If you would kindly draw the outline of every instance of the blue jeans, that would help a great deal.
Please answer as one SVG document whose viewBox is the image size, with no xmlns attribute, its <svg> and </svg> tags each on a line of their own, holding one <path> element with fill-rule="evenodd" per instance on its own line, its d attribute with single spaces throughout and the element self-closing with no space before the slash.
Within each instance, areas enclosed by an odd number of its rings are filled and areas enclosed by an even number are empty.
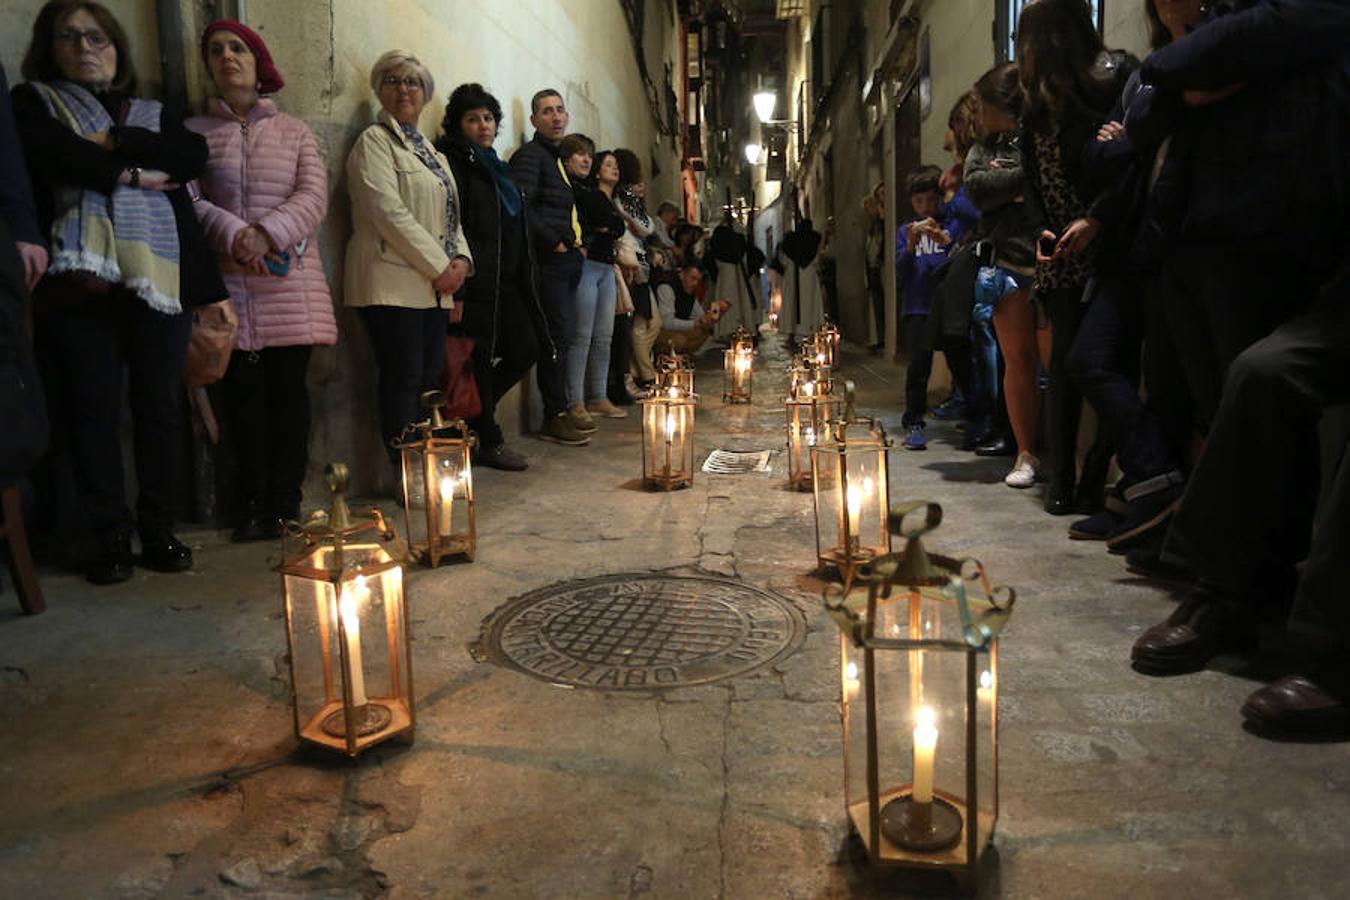
<svg viewBox="0 0 1350 900">
<path fill-rule="evenodd" d="M 567 351 L 566 375 L 567 397 L 569 405 L 581 404 L 588 400 L 599 401 L 607 399 L 607 382 L 616 304 L 615 272 L 612 264 L 595 262 L 588 259 L 584 263 L 580 281 L 576 291 L 573 321 L 574 327 Z"/>
<path fill-rule="evenodd" d="M 984 417 L 988 417 L 998 403 L 999 389 L 999 350 L 992 322 L 993 313 L 997 303 L 1005 297 L 1021 289 L 1025 280 L 999 267 L 981 267 L 977 275 L 972 311 L 971 330 L 973 364 L 972 391 L 976 395 L 970 404 Z"/>
</svg>

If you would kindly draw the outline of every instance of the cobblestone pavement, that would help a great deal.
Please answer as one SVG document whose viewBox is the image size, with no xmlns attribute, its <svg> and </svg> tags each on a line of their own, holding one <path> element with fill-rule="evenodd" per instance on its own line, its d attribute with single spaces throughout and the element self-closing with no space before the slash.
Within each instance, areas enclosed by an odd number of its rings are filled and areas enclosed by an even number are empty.
<svg viewBox="0 0 1350 900">
<path fill-rule="evenodd" d="M 819 605 L 810 496 L 787 491 L 781 453 L 770 475 L 698 476 L 692 489 L 662 495 L 638 490 L 639 423 L 605 421 L 590 448 L 563 448 L 522 437 L 529 473 L 477 472 L 480 548 L 475 563 L 409 573 L 419 725 L 413 747 L 379 747 L 355 763 L 297 749 L 287 698 L 284 628 L 272 547 L 230 545 L 224 532 L 191 533 L 199 564 L 188 576 L 141 574 L 123 586 L 94 589 L 73 575 L 47 574 L 48 613 L 0 618 L 0 709 L 5 733 L 0 778 L 0 897 L 501 897 L 806 898 L 951 895 L 945 881 L 868 878 L 844 820 L 836 629 Z M 934 424 L 926 453 L 894 452 L 892 499 L 935 498 L 947 511 L 932 547 L 978 558 L 1021 595 L 1002 647 L 1002 811 L 996 857 L 979 884 L 987 898 L 1343 898 L 1350 805 L 1350 746 L 1270 743 L 1242 731 L 1237 708 L 1254 685 L 1240 661 L 1190 677 L 1153 681 L 1125 665 L 1132 638 L 1171 609 L 1166 591 L 1131 576 L 1097 545 L 1067 541 L 1064 521 L 1041 513 L 1038 495 L 1002 486 L 1006 460 L 977 460 L 953 449 L 956 432 Z M 646 693 L 563 688 L 472 656 L 483 620 L 510 599 L 559 581 L 646 570 L 730 576 L 787 598 L 803 615 L 807 629 L 797 652 L 727 681 Z M 780 446 L 784 353 L 766 344 L 751 407 L 722 407 L 717 372 L 701 370 L 700 450 Z M 843 372 L 858 382 L 864 407 L 898 428 L 901 370 L 852 354 Z"/>
</svg>

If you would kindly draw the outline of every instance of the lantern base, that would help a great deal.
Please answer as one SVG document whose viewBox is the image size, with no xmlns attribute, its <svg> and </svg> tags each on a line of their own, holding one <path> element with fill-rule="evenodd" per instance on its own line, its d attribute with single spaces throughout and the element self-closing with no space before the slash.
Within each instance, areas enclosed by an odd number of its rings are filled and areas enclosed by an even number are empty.
<svg viewBox="0 0 1350 900">
<path fill-rule="evenodd" d="M 928 853 L 946 850 L 960 841 L 963 826 L 962 814 L 954 806 L 938 797 L 926 804 L 916 802 L 910 794 L 890 800 L 882 809 L 880 815 L 880 830 L 887 840 L 897 847 L 912 851 Z"/>
<path fill-rule="evenodd" d="M 723 394 L 723 400 L 724 404 L 748 404 L 752 403 L 752 398 L 747 395 L 739 395 Z"/>
<path fill-rule="evenodd" d="M 692 478 L 668 478 L 647 476 L 644 480 L 644 484 L 649 490 L 667 492 L 688 488 L 692 486 Z"/>
<path fill-rule="evenodd" d="M 393 717 L 390 708 L 378 703 L 369 702 L 361 706 L 353 708 L 353 714 L 356 736 L 362 737 L 382 731 L 390 725 Z M 339 708 L 324 719 L 321 725 L 323 732 L 336 738 L 345 738 L 348 734 L 346 715 L 344 708 Z"/>
</svg>

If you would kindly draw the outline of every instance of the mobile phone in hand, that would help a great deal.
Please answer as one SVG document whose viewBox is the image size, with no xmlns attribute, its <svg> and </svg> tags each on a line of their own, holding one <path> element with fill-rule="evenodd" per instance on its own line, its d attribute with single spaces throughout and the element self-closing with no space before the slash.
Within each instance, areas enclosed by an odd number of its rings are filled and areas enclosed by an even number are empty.
<svg viewBox="0 0 1350 900">
<path fill-rule="evenodd" d="M 272 275 L 279 276 L 284 276 L 288 273 L 291 259 L 290 254 L 284 251 L 275 251 L 277 252 L 267 254 L 264 258 L 264 262 L 267 269 Z"/>
<path fill-rule="evenodd" d="M 1041 236 L 1038 241 L 1038 248 L 1041 255 L 1045 257 L 1052 257 L 1054 253 L 1059 240 L 1058 236 L 1050 234 Z"/>
</svg>

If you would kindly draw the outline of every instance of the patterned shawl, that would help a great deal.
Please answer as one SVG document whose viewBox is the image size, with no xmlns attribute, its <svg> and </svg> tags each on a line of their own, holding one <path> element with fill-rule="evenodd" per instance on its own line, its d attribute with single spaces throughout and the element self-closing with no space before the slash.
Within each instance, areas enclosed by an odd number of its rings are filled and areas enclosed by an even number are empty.
<svg viewBox="0 0 1350 900">
<path fill-rule="evenodd" d="M 55 190 L 56 211 L 51 234 L 52 258 L 49 273 L 87 272 L 133 291 L 153 309 L 166 314 L 180 314 L 180 251 L 176 220 L 171 203 L 164 192 L 118 185 L 110 195 L 91 190 L 66 186 Z M 34 83 L 54 119 L 80 135 L 108 131 L 116 124 L 98 99 L 83 86 L 64 81 Z M 124 125 L 160 131 L 161 103 L 133 98 Z"/>
</svg>

